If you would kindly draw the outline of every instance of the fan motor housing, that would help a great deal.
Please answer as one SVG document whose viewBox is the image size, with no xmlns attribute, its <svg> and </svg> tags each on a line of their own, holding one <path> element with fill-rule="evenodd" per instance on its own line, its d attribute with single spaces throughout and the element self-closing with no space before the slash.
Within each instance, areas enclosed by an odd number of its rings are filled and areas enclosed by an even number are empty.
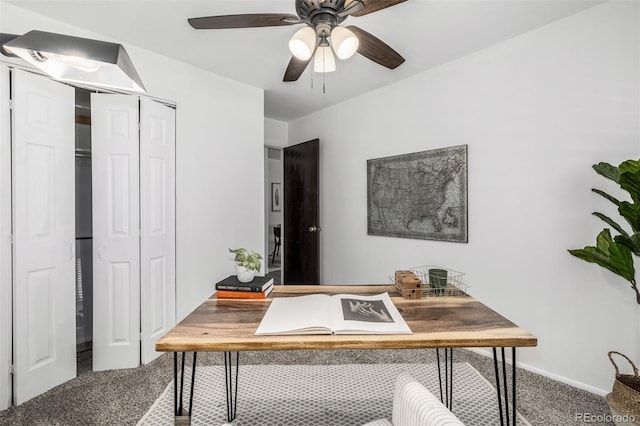
<svg viewBox="0 0 640 426">
<path fill-rule="evenodd" d="M 296 11 L 300 19 L 315 27 L 319 24 L 328 24 L 331 28 L 342 22 L 347 17 L 340 17 L 336 14 L 343 9 L 346 0 L 296 0 Z"/>
</svg>

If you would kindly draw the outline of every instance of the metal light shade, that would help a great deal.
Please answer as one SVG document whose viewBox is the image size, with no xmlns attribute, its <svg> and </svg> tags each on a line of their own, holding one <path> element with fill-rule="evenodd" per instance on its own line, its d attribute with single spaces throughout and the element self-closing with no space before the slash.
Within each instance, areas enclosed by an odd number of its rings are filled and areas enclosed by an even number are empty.
<svg viewBox="0 0 640 426">
<path fill-rule="evenodd" d="M 316 33 L 311 27 L 307 26 L 296 32 L 289 42 L 289 48 L 291 53 L 297 58 L 301 60 L 306 60 L 310 59 L 314 52 L 316 41 Z"/>
<path fill-rule="evenodd" d="M 359 46 L 359 41 L 353 32 L 346 28 L 337 26 L 331 31 L 331 44 L 338 58 L 343 59 L 347 59 L 355 54 Z"/>
<path fill-rule="evenodd" d="M 101 41 L 33 30 L 2 45 L 4 49 L 19 56 L 26 61 L 58 80 L 113 89 L 119 89 L 137 92 L 147 92 L 124 47 L 120 44 Z"/>
<path fill-rule="evenodd" d="M 335 58 L 330 47 L 328 46 L 322 46 L 317 48 L 315 55 L 314 62 L 314 72 L 321 73 L 332 72 L 336 71 L 336 65 Z"/>
</svg>

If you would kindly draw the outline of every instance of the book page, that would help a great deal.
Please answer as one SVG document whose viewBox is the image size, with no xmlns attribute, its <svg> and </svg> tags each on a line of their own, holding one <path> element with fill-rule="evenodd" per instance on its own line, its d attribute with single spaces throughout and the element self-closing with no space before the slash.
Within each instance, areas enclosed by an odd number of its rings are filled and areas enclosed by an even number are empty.
<svg viewBox="0 0 640 426">
<path fill-rule="evenodd" d="M 331 334 L 331 297 L 323 294 L 312 294 L 303 296 L 274 298 L 266 312 L 255 333 L 257 335 L 290 334 Z"/>
<path fill-rule="evenodd" d="M 389 297 L 388 293 L 382 293 L 371 296 L 344 294 L 337 294 L 332 296 L 332 315 L 333 329 L 335 334 L 412 334 L 408 326 Z"/>
</svg>

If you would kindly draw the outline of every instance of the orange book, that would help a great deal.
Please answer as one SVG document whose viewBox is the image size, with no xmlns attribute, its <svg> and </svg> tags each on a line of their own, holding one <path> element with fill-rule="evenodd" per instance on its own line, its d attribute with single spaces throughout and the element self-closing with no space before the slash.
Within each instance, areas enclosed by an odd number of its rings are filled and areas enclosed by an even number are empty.
<svg viewBox="0 0 640 426">
<path fill-rule="evenodd" d="M 217 298 L 230 298 L 253 299 L 265 299 L 272 291 L 275 286 L 271 285 L 265 291 L 259 292 L 245 291 L 223 290 L 217 290 L 216 295 Z"/>
</svg>

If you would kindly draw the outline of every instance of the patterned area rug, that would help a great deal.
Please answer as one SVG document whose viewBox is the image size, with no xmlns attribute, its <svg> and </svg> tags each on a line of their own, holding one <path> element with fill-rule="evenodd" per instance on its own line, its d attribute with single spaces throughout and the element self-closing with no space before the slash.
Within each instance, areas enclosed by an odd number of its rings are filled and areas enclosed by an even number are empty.
<svg viewBox="0 0 640 426">
<path fill-rule="evenodd" d="M 329 426 L 360 425 L 379 418 L 391 418 L 394 380 L 400 371 L 406 370 L 426 386 L 434 395 L 439 395 L 437 368 L 436 364 L 358 364 L 336 365 L 241 365 L 238 384 L 237 418 L 231 424 L 241 426 L 265 426 L 269 425 L 288 426 Z M 490 426 L 499 425 L 496 389 L 468 363 L 454 363 L 453 411 L 464 424 L 471 426 Z M 196 376 L 192 425 L 222 425 L 226 423 L 225 377 L 223 366 L 196 367 Z M 151 408 L 139 422 L 139 426 L 168 426 L 173 424 L 173 380 Z M 185 377 L 185 403 L 188 407 L 188 391 L 190 368 Z M 531 425 L 519 415 L 519 425 Z"/>
</svg>

